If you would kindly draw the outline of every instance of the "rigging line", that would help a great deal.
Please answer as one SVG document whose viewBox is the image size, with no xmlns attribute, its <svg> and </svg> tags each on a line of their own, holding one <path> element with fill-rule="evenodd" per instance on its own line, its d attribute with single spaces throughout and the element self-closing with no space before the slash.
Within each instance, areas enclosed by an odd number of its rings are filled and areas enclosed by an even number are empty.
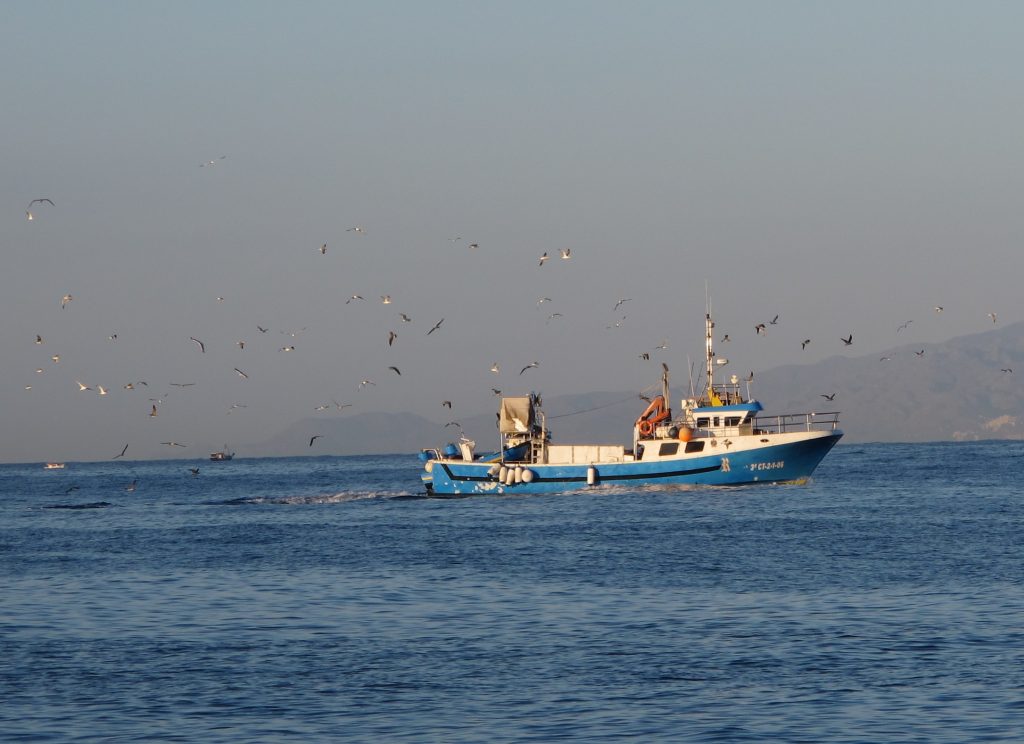
<svg viewBox="0 0 1024 744">
<path fill-rule="evenodd" d="M 631 395 L 631 396 L 606 404 L 587 409 L 551 416 L 547 416 L 546 418 L 551 420 L 580 414 L 594 411 L 620 404 L 626 401 L 636 399 L 636 395 Z"/>
</svg>

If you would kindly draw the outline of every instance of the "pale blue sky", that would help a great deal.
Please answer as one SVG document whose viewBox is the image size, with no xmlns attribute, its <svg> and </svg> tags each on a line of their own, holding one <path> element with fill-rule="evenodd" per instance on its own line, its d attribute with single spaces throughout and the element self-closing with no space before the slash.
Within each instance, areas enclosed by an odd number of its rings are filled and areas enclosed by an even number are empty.
<svg viewBox="0 0 1024 744">
<path fill-rule="evenodd" d="M 1021 321 L 1024 139 L 1024 6 L 1012 3 L 691 3 L 671 2 L 8 3 L 0 33 L 3 155 L 0 298 L 1 459 L 105 459 L 132 441 L 129 456 L 203 456 L 210 445 L 257 442 L 333 399 L 354 405 L 345 411 L 414 411 L 443 423 L 442 399 L 453 399 L 461 416 L 492 410 L 491 386 L 513 393 L 638 389 L 655 380 L 660 359 L 683 375 L 688 355 L 700 359 L 706 278 L 736 372 L 881 350 L 905 341 L 927 343 L 991 328 L 990 310 L 1004 323 Z M 762 340 L 752 326 L 778 313 L 781 322 Z M 29 200 L 53 198 L 31 221 L 24 219 Z M 74 380 L 109 388 L 109 396 L 79 390 Z M 157 419 L 150 418 L 148 397 L 162 397 Z M 187 442 L 189 450 L 168 452 L 166 440 Z M 141 379 L 149 389 L 122 390 Z"/>
</svg>

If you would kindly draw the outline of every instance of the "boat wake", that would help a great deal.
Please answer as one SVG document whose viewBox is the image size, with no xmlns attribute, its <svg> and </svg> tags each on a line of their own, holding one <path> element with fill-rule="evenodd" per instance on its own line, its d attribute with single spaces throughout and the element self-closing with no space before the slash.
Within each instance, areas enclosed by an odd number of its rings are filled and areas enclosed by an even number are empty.
<svg viewBox="0 0 1024 744">
<path fill-rule="evenodd" d="M 254 496 L 242 497 L 218 501 L 206 502 L 210 505 L 244 506 L 249 505 L 307 505 L 332 504 L 379 499 L 409 498 L 416 497 L 413 493 L 405 491 L 393 492 L 367 491 L 347 491 L 336 493 L 301 495 L 275 496 Z"/>
<path fill-rule="evenodd" d="M 52 509 L 79 510 L 90 509 L 99 509 L 111 506 L 113 505 L 109 502 L 100 501 L 102 502 L 96 502 L 77 504 L 61 504 L 45 505 L 41 508 Z"/>
</svg>

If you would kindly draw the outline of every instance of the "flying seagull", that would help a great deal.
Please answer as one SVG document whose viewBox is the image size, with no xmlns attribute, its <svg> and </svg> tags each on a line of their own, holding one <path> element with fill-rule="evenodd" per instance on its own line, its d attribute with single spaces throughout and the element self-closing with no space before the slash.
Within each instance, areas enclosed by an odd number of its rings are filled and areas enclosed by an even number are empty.
<svg viewBox="0 0 1024 744">
<path fill-rule="evenodd" d="M 399 369 L 395 366 L 389 366 L 388 369 L 393 371 L 401 377 L 401 373 Z"/>
<path fill-rule="evenodd" d="M 63 295 L 61 302 L 61 307 L 62 309 L 70 302 L 74 299 L 70 293 Z"/>
<path fill-rule="evenodd" d="M 925 351 L 923 348 L 922 350 L 913 352 L 919 357 L 923 357 L 924 353 L 925 355 Z"/>
<path fill-rule="evenodd" d="M 345 304 L 349 304 L 351 301 L 356 300 L 365 300 L 365 298 L 358 294 L 353 294 L 347 299 Z"/>
<path fill-rule="evenodd" d="M 128 448 L 129 444 L 130 443 L 126 443 L 126 444 L 120 453 L 112 458 L 113 459 L 117 459 L 124 456 Z"/>
<path fill-rule="evenodd" d="M 52 200 L 48 198 L 40 198 L 36 199 L 33 199 L 29 204 L 26 210 L 26 215 L 28 220 L 30 221 L 34 220 L 34 216 L 31 211 L 32 206 L 37 203 L 47 203 L 51 205 L 51 206 L 55 206 Z"/>
<path fill-rule="evenodd" d="M 393 345 L 393 343 L 397 337 L 397 333 L 393 331 L 389 331 L 388 338 L 388 345 L 389 347 Z"/>
<path fill-rule="evenodd" d="M 187 445 L 175 442 L 176 441 L 168 441 L 166 442 L 161 442 L 161 444 L 170 446 L 175 447 L 186 447 Z"/>
<path fill-rule="evenodd" d="M 279 351 L 290 352 L 295 350 L 295 346 L 291 345 L 288 346 L 280 347 Z"/>
<path fill-rule="evenodd" d="M 35 343 L 38 345 L 43 343 L 43 339 L 42 339 L 41 335 L 37 334 L 35 339 Z"/>
<path fill-rule="evenodd" d="M 500 367 L 499 363 L 495 362 L 490 368 L 491 373 L 500 374 Z"/>
<path fill-rule="evenodd" d="M 257 325 L 258 330 L 262 333 L 267 333 L 268 331 L 268 329 Z"/>
<path fill-rule="evenodd" d="M 905 329 L 913 322 L 912 320 L 908 320 L 902 324 L 897 328 L 897 333 L 904 329 Z"/>
<path fill-rule="evenodd" d="M 822 397 L 829 401 L 833 401 L 835 397 L 836 393 L 831 393 L 833 394 L 821 394 L 821 398 Z"/>
<path fill-rule="evenodd" d="M 613 308 L 613 312 L 617 310 L 620 306 L 626 302 L 631 301 L 632 298 L 621 298 L 616 302 L 614 307 Z"/>
<path fill-rule="evenodd" d="M 321 255 L 325 255 L 327 251 L 327 243 L 325 243 L 319 248 Z"/>
<path fill-rule="evenodd" d="M 769 324 L 774 325 L 776 325 L 778 321 L 779 316 L 777 313 L 770 322 L 769 320 Z"/>
<path fill-rule="evenodd" d="M 390 295 L 382 295 L 381 298 L 382 304 L 391 304 L 392 300 Z"/>
<path fill-rule="evenodd" d="M 308 447 L 312 447 L 313 443 L 316 439 L 320 438 L 324 435 L 314 435 L 310 438 Z"/>
<path fill-rule="evenodd" d="M 156 404 L 153 404 L 152 407 L 151 411 L 149 414 L 150 417 L 156 417 L 158 414 L 157 408 Z"/>
<path fill-rule="evenodd" d="M 360 382 L 359 387 L 361 388 L 368 385 L 376 385 L 376 383 L 369 379 L 364 379 Z"/>
<path fill-rule="evenodd" d="M 529 369 L 538 367 L 540 363 L 536 361 L 532 361 L 526 365 L 522 368 L 519 374 L 521 375 Z"/>
<path fill-rule="evenodd" d="M 444 400 L 441 405 L 450 409 L 452 408 L 452 402 L 449 400 Z"/>
<path fill-rule="evenodd" d="M 571 248 L 560 249 L 560 258 L 564 260 L 569 260 L 571 257 Z"/>
<path fill-rule="evenodd" d="M 249 376 L 244 372 L 238 368 L 236 367 L 235 366 L 234 370 L 240 376 L 245 379 L 248 379 Z"/>
<path fill-rule="evenodd" d="M 993 312 L 989 312 L 987 315 L 991 319 L 993 323 L 996 323 L 997 319 L 997 313 Z"/>
<path fill-rule="evenodd" d="M 427 333 L 426 335 L 430 335 L 432 333 L 436 330 L 439 329 L 444 321 L 444 318 L 443 318 L 437 322 Z"/>
<path fill-rule="evenodd" d="M 407 314 L 403 313 L 399 313 L 402 322 L 412 322 L 412 319 Z"/>
<path fill-rule="evenodd" d="M 760 323 L 755 326 L 755 333 L 761 335 L 766 335 L 766 327 L 764 323 Z"/>
<path fill-rule="evenodd" d="M 539 259 L 539 266 L 543 266 L 546 261 L 547 261 L 549 257 L 547 252 L 544 252 L 542 256 Z"/>
<path fill-rule="evenodd" d="M 807 338 L 809 339 L 806 339 L 801 342 L 801 346 L 802 350 L 806 348 L 806 347 L 811 341 L 811 339 Z"/>
<path fill-rule="evenodd" d="M 191 340 L 198 344 L 202 353 L 205 353 L 205 346 L 203 342 L 196 338 L 190 336 L 190 340 Z"/>
<path fill-rule="evenodd" d="M 848 337 L 844 338 L 841 338 L 841 341 L 847 346 L 852 345 L 852 332 Z"/>
<path fill-rule="evenodd" d="M 354 227 L 348 228 L 345 232 L 354 232 L 358 235 L 364 234 L 365 230 L 362 226 L 355 226 Z"/>
</svg>

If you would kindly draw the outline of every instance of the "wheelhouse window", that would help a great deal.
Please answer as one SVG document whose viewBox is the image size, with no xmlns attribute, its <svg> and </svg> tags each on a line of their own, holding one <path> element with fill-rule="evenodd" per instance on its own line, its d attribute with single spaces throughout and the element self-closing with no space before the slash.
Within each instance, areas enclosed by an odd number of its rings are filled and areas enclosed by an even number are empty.
<svg viewBox="0 0 1024 744">
<path fill-rule="evenodd" d="M 679 442 L 664 442 L 660 445 L 659 456 L 668 456 L 677 454 L 679 445 Z"/>
<path fill-rule="evenodd" d="M 701 440 L 692 440 L 694 441 L 687 442 L 685 448 L 684 452 L 687 453 L 699 452 L 703 451 L 705 442 Z"/>
<path fill-rule="evenodd" d="M 730 427 L 735 427 L 739 426 L 742 417 L 736 416 L 731 417 L 725 417 L 725 426 Z"/>
<path fill-rule="evenodd" d="M 698 417 L 696 420 L 696 424 L 697 428 L 707 428 L 710 423 L 709 417 Z"/>
</svg>

